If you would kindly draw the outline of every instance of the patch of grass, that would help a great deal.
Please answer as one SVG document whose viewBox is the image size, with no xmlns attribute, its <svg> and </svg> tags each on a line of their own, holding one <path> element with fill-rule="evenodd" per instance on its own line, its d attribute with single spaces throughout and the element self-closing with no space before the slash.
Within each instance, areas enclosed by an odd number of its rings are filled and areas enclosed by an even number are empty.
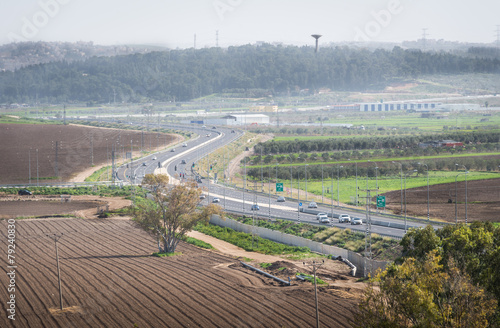
<svg viewBox="0 0 500 328">
<path fill-rule="evenodd" d="M 278 269 L 278 271 L 282 271 L 286 269 L 286 267 L 281 267 Z"/>
<path fill-rule="evenodd" d="M 182 255 L 182 253 L 181 252 L 177 252 L 163 253 L 156 252 L 151 254 L 153 255 L 151 256 L 158 257 L 168 257 Z"/>
<path fill-rule="evenodd" d="M 214 249 L 214 247 L 210 244 L 198 239 L 191 237 L 187 237 L 185 240 L 186 243 L 192 244 L 198 247 L 208 249 Z"/>
<path fill-rule="evenodd" d="M 314 283 L 314 276 L 311 275 L 298 272 L 298 273 L 295 274 L 298 276 L 302 276 L 306 280 L 312 283 Z M 317 276 L 316 278 L 316 283 L 320 285 L 327 285 L 327 283 L 321 279 L 320 280 Z"/>
<path fill-rule="evenodd" d="M 195 230 L 214 237 L 228 242 L 249 251 L 253 251 L 265 254 L 275 255 L 286 254 L 292 254 L 309 253 L 310 249 L 306 247 L 291 246 L 278 243 L 259 237 L 253 238 L 252 234 L 237 232 L 229 228 L 220 227 L 213 225 L 203 225 L 199 224 L 193 229 Z"/>
<path fill-rule="evenodd" d="M 243 257 L 242 260 L 244 262 L 252 262 L 253 260 L 253 259 L 245 257 Z"/>
<path fill-rule="evenodd" d="M 262 268 L 266 268 L 272 265 L 272 263 L 260 263 L 260 265 Z"/>
</svg>

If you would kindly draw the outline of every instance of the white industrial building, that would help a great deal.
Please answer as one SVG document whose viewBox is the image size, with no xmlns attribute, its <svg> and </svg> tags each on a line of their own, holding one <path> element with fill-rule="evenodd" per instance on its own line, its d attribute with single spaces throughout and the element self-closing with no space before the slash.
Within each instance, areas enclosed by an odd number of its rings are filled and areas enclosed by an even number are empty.
<svg viewBox="0 0 500 328">
<path fill-rule="evenodd" d="M 476 110 L 480 110 L 481 108 L 479 104 L 445 104 L 437 102 L 420 102 L 416 103 L 359 103 L 359 110 L 362 112 L 381 112 L 386 111 L 405 110 L 410 110 L 418 112 L 435 111 L 457 111 Z"/>
<path fill-rule="evenodd" d="M 230 126 L 239 125 L 265 125 L 269 124 L 269 116 L 262 114 L 233 114 L 218 118 L 214 118 L 204 119 L 203 123 L 207 125 L 226 125 Z"/>
</svg>

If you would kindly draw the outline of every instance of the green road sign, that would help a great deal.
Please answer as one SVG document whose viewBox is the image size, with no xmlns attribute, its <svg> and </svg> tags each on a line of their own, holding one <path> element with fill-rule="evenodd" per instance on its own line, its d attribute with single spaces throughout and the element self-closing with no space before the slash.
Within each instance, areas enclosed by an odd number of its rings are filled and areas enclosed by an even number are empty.
<svg viewBox="0 0 500 328">
<path fill-rule="evenodd" d="M 380 208 L 385 208 L 386 206 L 386 197 L 384 196 L 377 196 L 377 207 Z"/>
<path fill-rule="evenodd" d="M 283 192 L 283 183 L 276 183 L 276 191 L 279 192 Z"/>
</svg>

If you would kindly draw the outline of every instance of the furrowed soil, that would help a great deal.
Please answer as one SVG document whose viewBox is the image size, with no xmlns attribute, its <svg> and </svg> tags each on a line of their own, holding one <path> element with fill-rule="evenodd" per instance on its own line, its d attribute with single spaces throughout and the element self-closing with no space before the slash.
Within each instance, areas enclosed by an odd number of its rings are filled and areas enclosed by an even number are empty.
<svg viewBox="0 0 500 328">
<path fill-rule="evenodd" d="M 459 181 L 455 187 L 455 183 L 434 185 L 429 187 L 429 209 L 430 219 L 434 218 L 448 222 L 455 222 L 455 216 L 458 222 L 465 222 L 466 212 L 467 209 L 467 222 L 482 221 L 500 222 L 500 179 L 489 179 L 483 180 L 468 181 L 466 186 L 465 181 Z M 408 216 L 427 218 L 427 186 L 409 189 L 406 192 L 406 212 Z M 404 194 L 401 202 L 401 191 L 399 190 L 385 193 L 387 209 L 392 210 L 394 213 L 404 215 Z"/>
<path fill-rule="evenodd" d="M 269 270 L 283 278 L 292 277 L 292 286 L 283 286 L 242 266 L 235 256 L 226 255 L 218 251 L 209 251 L 181 242 L 177 249 L 180 255 L 164 258 L 149 256 L 156 250 L 156 240 L 137 227 L 128 218 L 95 219 L 75 218 L 17 219 L 15 225 L 15 292 L 0 287 L 0 327 L 246 327 L 315 327 L 314 289 L 311 283 L 298 281 L 293 278 L 295 272 L 309 272 L 303 265 L 282 259 L 273 262 Z M 362 286 L 347 275 L 349 267 L 328 259 L 326 265 L 318 271 L 319 276 L 330 284 L 318 287 L 320 322 L 323 327 L 348 327 L 361 290 L 343 282 Z M 54 240 L 45 235 L 55 233 L 65 233 L 58 242 L 63 294 L 64 311 L 60 312 Z M 7 254 L 8 221 L 0 220 L 0 247 Z M 7 275 L 6 254 L 1 260 L 0 283 L 5 287 L 12 283 Z M 7 319 L 7 300 L 15 293 L 15 321 Z"/>
<path fill-rule="evenodd" d="M 111 165 L 113 150 L 115 154 L 115 162 L 123 161 L 127 152 L 131 151 L 131 140 L 134 156 L 138 155 L 141 149 L 147 151 L 163 147 L 176 141 L 180 141 L 180 136 L 169 134 L 161 134 L 138 131 L 100 128 L 72 125 L 53 125 L 0 124 L 0 179 L 0 184 L 25 184 L 29 182 L 36 183 L 37 179 L 37 171 L 40 183 L 60 181 L 68 181 L 79 172 L 92 168 L 98 169 L 100 166 Z"/>
</svg>

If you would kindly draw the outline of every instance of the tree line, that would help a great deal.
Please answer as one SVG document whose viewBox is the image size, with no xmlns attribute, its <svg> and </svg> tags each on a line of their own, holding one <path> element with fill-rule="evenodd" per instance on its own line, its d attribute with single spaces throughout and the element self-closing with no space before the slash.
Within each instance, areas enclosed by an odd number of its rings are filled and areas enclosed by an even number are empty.
<svg viewBox="0 0 500 328">
<path fill-rule="evenodd" d="M 69 63 L 65 61 L 34 65 L 11 72 L 0 72 L 0 103 L 22 102 L 26 103 L 41 102 L 127 102 L 188 100 L 213 93 L 250 90 L 253 94 L 299 94 L 303 89 L 316 90 L 323 88 L 352 91 L 381 88 L 398 78 L 415 78 L 423 74 L 495 73 L 500 71 L 500 60 L 496 58 L 483 58 L 440 52 L 425 52 L 397 47 L 390 51 L 378 49 L 374 51 L 347 47 L 323 48 L 317 55 L 311 47 L 277 46 L 266 44 L 261 46 L 247 45 L 238 47 L 175 50 L 110 57 L 94 57 L 81 61 Z"/>
<path fill-rule="evenodd" d="M 303 152 L 304 153 L 313 152 L 374 149 L 394 149 L 417 148 L 420 143 L 441 140 L 453 140 L 464 144 L 475 143 L 498 143 L 500 140 L 500 132 L 480 131 L 476 131 L 469 133 L 461 133 L 453 132 L 429 135 L 391 136 L 348 138 L 341 138 L 301 140 L 299 139 L 293 140 L 271 141 L 264 143 L 260 143 L 255 146 L 255 154 L 261 153 L 265 155 L 272 154 L 283 154 Z"/>
</svg>

